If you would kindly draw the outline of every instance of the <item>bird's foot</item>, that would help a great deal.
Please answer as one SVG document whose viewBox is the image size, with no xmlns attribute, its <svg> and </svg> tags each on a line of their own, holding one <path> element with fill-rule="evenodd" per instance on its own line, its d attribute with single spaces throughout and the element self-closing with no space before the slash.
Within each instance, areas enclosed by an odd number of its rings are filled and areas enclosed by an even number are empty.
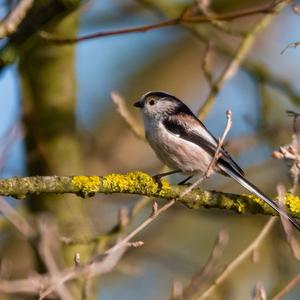
<svg viewBox="0 0 300 300">
<path fill-rule="evenodd" d="M 191 176 L 190 176 L 186 178 L 185 179 L 178 183 L 178 185 L 188 185 L 188 186 L 192 184 L 187 182 L 187 181 L 193 177 Z"/>
<path fill-rule="evenodd" d="M 157 175 L 152 176 L 153 181 L 155 181 L 157 183 L 161 182 L 161 178 L 162 178 L 161 174 L 157 174 Z"/>
<path fill-rule="evenodd" d="M 162 187 L 161 178 L 164 177 L 160 175 L 162 174 L 158 174 L 153 176 L 152 177 L 153 181 L 157 184 L 159 189 L 163 188 Z"/>
</svg>

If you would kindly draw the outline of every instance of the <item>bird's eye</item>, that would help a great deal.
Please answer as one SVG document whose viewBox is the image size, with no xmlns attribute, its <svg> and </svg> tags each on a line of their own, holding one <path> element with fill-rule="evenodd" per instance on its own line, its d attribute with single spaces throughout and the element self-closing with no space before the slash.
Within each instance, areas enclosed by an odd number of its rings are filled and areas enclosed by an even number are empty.
<svg viewBox="0 0 300 300">
<path fill-rule="evenodd" d="M 156 102 L 155 100 L 150 100 L 149 103 L 152 107 Z"/>
</svg>

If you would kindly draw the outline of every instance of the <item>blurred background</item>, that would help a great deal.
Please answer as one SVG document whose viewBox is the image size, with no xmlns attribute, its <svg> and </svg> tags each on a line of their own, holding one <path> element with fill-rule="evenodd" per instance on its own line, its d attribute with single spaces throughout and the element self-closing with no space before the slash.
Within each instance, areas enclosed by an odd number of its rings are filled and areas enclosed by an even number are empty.
<svg viewBox="0 0 300 300">
<path fill-rule="evenodd" d="M 37 32 L 24 31 L 1 40 L 0 60 L 1 64 L 0 93 L 0 151 L 1 177 L 33 175 L 105 175 L 111 173 L 125 173 L 138 170 L 154 175 L 163 167 L 146 142 L 135 137 L 118 112 L 111 99 L 111 91 L 117 91 L 124 97 L 129 110 L 142 127 L 142 118 L 131 104 L 149 90 L 167 91 L 181 99 L 196 113 L 208 97 L 211 87 L 203 71 L 203 58 L 207 55 L 207 65 L 214 81 L 218 79 L 249 32 L 267 16 L 257 14 L 220 24 L 208 23 L 178 25 L 150 31 L 91 39 L 74 45 L 54 45 L 42 39 Z M 253 45 L 237 72 L 220 90 L 203 122 L 217 136 L 222 134 L 226 121 L 226 109 L 231 108 L 233 115 L 233 125 L 229 134 L 227 148 L 246 173 L 247 177 L 270 196 L 276 196 L 276 186 L 280 181 L 290 187 L 286 164 L 271 157 L 273 150 L 292 141 L 292 119 L 287 116 L 286 110 L 299 111 L 300 91 L 298 84 L 300 73 L 300 49 L 289 49 L 281 54 L 287 44 L 300 40 L 300 16 L 295 13 L 289 4 L 284 9 L 272 17 L 267 27 L 252 34 Z M 188 284 L 193 274 L 201 269 L 207 260 L 219 231 L 224 228 L 228 233 L 229 241 L 223 252 L 218 264 L 221 268 L 237 257 L 255 238 L 268 220 L 267 216 L 239 215 L 230 212 L 210 209 L 190 210 L 177 203 L 137 237 L 146 243 L 143 247 L 129 250 L 112 272 L 94 280 L 95 291 L 89 299 L 170 299 L 173 280 Z M 86 258 L 113 245 L 115 235 L 109 239 L 101 239 L 118 223 L 118 212 L 121 207 L 133 208 L 141 199 L 137 196 L 96 194 L 93 198 L 83 200 L 73 196 L 35 196 L 21 202 L 11 198 L 5 199 L 34 223 L 34 216 L 50 214 L 58 225 L 62 235 L 82 238 L 98 236 L 100 241 L 91 250 L 88 245 L 64 245 L 59 261 L 61 265 L 70 265 L 75 252 L 80 251 Z M 60 15 L 37 29 L 67 37 L 155 23 L 168 18 L 177 17 L 184 9 L 195 6 L 194 1 L 180 0 L 146 1 L 92 0 L 82 3 L 80 8 Z M 292 278 L 299 273 L 299 264 L 292 255 L 278 221 L 257 250 L 255 263 L 250 255 L 215 289 L 208 299 L 256 299 L 253 292 L 257 283 L 261 283 L 270 299 Z M 44 272 L 36 260 L 35 254 L 23 237 L 2 220 L 1 231 L 1 259 L 6 279 L 23 278 L 35 271 Z M 268 6 L 270 1 L 214 0 L 207 4 L 212 12 L 223 14 Z M 215 176 L 201 184 L 203 188 L 245 194 L 243 189 L 230 180 Z M 148 216 L 151 211 L 152 199 L 135 217 L 128 232 Z M 2 19 L 16 2 L 1 0 L 0 10 Z M 299 299 L 300 288 L 296 288 L 283 299 Z M 1 299 L 28 299 L 24 295 L 2 294 Z M 181 175 L 168 178 L 173 184 L 181 180 Z M 41 1 L 35 1 L 34 8 L 44 5 Z M 210 284 L 203 282 L 202 291 Z M 25 42 L 19 37 L 29 35 Z M 36 18 L 31 24 L 39 23 Z"/>
</svg>

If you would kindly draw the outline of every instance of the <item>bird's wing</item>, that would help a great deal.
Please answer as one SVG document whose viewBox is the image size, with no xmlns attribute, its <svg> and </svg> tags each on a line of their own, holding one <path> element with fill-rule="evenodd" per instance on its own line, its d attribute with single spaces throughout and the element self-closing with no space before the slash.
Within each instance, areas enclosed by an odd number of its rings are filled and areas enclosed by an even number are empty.
<svg viewBox="0 0 300 300">
<path fill-rule="evenodd" d="M 212 156 L 213 156 L 216 151 L 217 147 L 217 141 L 214 137 L 202 123 L 193 115 L 183 113 L 181 114 L 176 114 L 176 116 L 170 116 L 164 119 L 162 123 L 168 131 L 174 134 L 178 135 L 182 138 L 197 145 L 206 151 Z M 218 162 L 232 169 L 242 176 L 245 175 L 243 171 L 238 165 L 231 157 L 226 150 L 222 146 L 220 153 L 222 154 Z"/>
</svg>

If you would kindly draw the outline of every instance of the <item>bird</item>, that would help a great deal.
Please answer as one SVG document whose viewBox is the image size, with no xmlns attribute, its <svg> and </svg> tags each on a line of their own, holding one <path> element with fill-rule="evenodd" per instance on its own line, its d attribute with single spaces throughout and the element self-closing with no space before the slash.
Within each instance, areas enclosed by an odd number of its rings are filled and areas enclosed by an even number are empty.
<svg viewBox="0 0 300 300">
<path fill-rule="evenodd" d="M 168 166 L 171 171 L 159 174 L 154 176 L 154 180 L 159 180 L 165 176 L 177 173 L 181 173 L 189 176 L 179 184 L 185 183 L 194 176 L 204 174 L 207 170 L 211 162 L 214 158 L 218 145 L 218 141 L 213 135 L 189 108 L 189 107 L 176 97 L 166 92 L 160 91 L 150 91 L 143 95 L 134 105 L 141 110 L 143 118 L 145 130 L 145 137 L 161 162 Z M 222 175 L 229 176 L 250 192 L 258 197 L 265 202 L 293 225 L 296 229 L 300 231 L 300 226 L 295 219 L 284 210 L 274 201 L 267 196 L 257 187 L 246 179 L 243 171 L 226 150 L 222 146 L 218 157 L 214 167 L 214 172 Z"/>
</svg>

